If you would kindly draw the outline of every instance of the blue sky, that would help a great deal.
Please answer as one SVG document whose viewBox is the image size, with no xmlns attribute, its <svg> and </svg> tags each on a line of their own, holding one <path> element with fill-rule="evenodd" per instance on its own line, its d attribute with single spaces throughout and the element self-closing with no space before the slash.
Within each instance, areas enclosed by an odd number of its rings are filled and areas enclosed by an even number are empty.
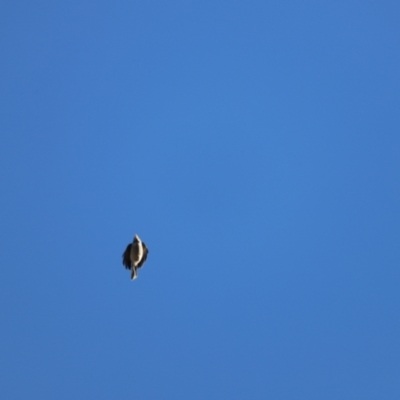
<svg viewBox="0 0 400 400">
<path fill-rule="evenodd" d="M 398 399 L 400 395 L 400 250 L 400 157 L 400 102 L 399 3 L 368 1 L 136 1 L 3 2 L 0 6 L 0 179 L 2 187 L 0 201 L 0 367 L 2 399 L 60 399 L 83 398 L 110 399 Z M 150 256 L 133 283 L 121 263 L 121 254 L 136 232 L 149 246 Z"/>
</svg>

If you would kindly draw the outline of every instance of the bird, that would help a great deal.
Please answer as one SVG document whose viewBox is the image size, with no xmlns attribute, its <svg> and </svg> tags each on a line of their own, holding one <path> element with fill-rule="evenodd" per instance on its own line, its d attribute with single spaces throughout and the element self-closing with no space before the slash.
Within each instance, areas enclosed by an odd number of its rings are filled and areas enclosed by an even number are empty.
<svg viewBox="0 0 400 400">
<path fill-rule="evenodd" d="M 136 233 L 131 244 L 130 242 L 127 247 L 122 256 L 122 263 L 125 267 L 127 269 L 131 270 L 131 279 L 133 280 L 137 278 L 137 269 L 142 267 L 147 258 L 148 250 L 144 242 L 143 243 Z"/>
</svg>

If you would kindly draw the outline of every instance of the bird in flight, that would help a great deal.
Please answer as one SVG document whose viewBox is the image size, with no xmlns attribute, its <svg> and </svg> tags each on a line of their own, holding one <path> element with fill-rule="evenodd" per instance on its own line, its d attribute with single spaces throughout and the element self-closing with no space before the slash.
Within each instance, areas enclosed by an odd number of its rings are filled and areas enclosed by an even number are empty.
<svg viewBox="0 0 400 400">
<path fill-rule="evenodd" d="M 146 260 L 148 254 L 148 250 L 144 242 L 143 243 L 136 233 L 134 237 L 132 243 L 128 244 L 128 245 L 122 256 L 123 259 L 122 262 L 126 269 L 131 270 L 131 279 L 133 280 L 137 278 L 137 269 L 143 266 L 143 265 Z"/>
</svg>

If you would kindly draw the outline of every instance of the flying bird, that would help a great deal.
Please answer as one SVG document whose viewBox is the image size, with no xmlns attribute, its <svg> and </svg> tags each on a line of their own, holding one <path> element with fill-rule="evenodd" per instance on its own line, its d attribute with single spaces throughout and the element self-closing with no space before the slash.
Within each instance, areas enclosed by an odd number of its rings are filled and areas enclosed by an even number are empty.
<svg viewBox="0 0 400 400">
<path fill-rule="evenodd" d="M 122 256 L 123 260 L 122 262 L 126 269 L 131 270 L 131 279 L 133 280 L 137 278 L 137 269 L 143 266 L 143 265 L 146 260 L 148 254 L 148 250 L 144 242 L 143 243 L 136 233 L 133 239 L 133 242 L 128 245 Z"/>
</svg>

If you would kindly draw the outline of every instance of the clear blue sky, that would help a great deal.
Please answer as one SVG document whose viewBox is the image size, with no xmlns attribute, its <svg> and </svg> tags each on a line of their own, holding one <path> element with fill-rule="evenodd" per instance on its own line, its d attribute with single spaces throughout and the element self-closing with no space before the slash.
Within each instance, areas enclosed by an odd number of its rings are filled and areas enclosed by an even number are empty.
<svg viewBox="0 0 400 400">
<path fill-rule="evenodd" d="M 0 185 L 0 370 L 2 399 L 264 399 L 285 400 L 400 399 L 400 372 L 400 3 L 396 1 L 80 1 L 60 2 L 3 1 L 0 6 Z M 148 260 L 133 283 L 121 263 L 121 254 L 136 232 L 150 248 Z"/>
</svg>

